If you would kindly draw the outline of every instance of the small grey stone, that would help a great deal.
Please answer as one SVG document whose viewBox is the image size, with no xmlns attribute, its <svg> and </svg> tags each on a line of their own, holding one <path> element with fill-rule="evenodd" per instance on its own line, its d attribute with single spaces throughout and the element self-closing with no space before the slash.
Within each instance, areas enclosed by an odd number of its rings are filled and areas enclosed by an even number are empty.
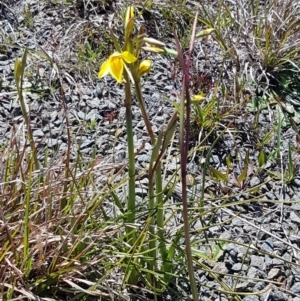
<svg viewBox="0 0 300 301">
<path fill-rule="evenodd" d="M 297 297 L 293 298 L 293 300 L 291 301 L 300 301 L 300 297 Z"/>
<path fill-rule="evenodd" d="M 281 270 L 278 268 L 273 268 L 269 271 L 268 275 L 268 279 L 272 280 L 273 279 L 277 277 L 281 274 Z"/>
<path fill-rule="evenodd" d="M 54 147 L 58 145 L 58 140 L 53 138 L 50 138 L 47 142 L 48 147 Z"/>
<path fill-rule="evenodd" d="M 289 289 L 294 293 L 298 293 L 296 294 L 300 293 L 300 282 L 298 282 L 294 283 L 294 285 Z"/>
<path fill-rule="evenodd" d="M 215 155 L 212 155 L 210 159 L 210 163 L 219 164 L 220 163 L 220 159 L 219 156 Z"/>
<path fill-rule="evenodd" d="M 248 292 L 252 291 L 252 287 L 254 286 L 253 283 L 251 283 L 247 281 L 242 281 L 244 282 L 238 283 L 235 287 L 237 292 Z"/>
<path fill-rule="evenodd" d="M 258 296 L 253 295 L 250 295 L 246 296 L 244 299 L 243 297 L 243 301 L 259 301 L 260 300 Z"/>
<path fill-rule="evenodd" d="M 262 249 L 267 252 L 272 253 L 273 253 L 274 249 L 273 242 L 272 238 L 268 238 L 262 245 Z"/>
<path fill-rule="evenodd" d="M 101 98 L 103 95 L 104 84 L 101 82 L 102 83 L 97 83 L 96 87 L 94 91 L 94 95 L 99 98 Z"/>
<path fill-rule="evenodd" d="M 38 137 L 43 137 L 44 136 L 44 132 L 40 129 L 35 130 L 33 132 L 33 136 Z"/>
<path fill-rule="evenodd" d="M 243 229 L 244 229 L 245 232 L 250 232 L 257 231 L 257 229 L 250 225 L 246 225 L 248 224 L 244 225 Z"/>
<path fill-rule="evenodd" d="M 147 190 L 139 187 L 136 187 L 135 191 L 136 195 L 137 195 L 143 198 L 147 196 L 147 192 L 148 194 Z"/>
<path fill-rule="evenodd" d="M 237 263 L 233 265 L 231 269 L 234 271 L 239 271 L 243 270 L 244 271 L 248 269 L 248 266 L 244 264 L 240 263 Z"/>
<path fill-rule="evenodd" d="M 150 155 L 141 154 L 143 155 L 139 155 L 137 159 L 138 162 L 143 162 L 144 164 L 144 162 L 148 163 L 150 159 Z"/>
<path fill-rule="evenodd" d="M 290 219 L 291 221 L 296 223 L 299 224 L 300 224 L 300 217 L 293 211 L 291 211 L 290 215 Z"/>
<path fill-rule="evenodd" d="M 213 271 L 218 272 L 222 274 L 227 274 L 229 272 L 224 262 L 217 262 L 214 264 Z"/>
<path fill-rule="evenodd" d="M 98 114 L 98 110 L 94 109 L 93 109 L 86 115 L 86 119 L 90 121 L 97 120 L 98 120 L 102 119 L 99 113 Z"/>
<path fill-rule="evenodd" d="M 236 245 L 232 243 L 229 243 L 226 248 L 227 251 L 232 255 L 231 253 L 234 253 L 236 256 L 237 250 Z"/>
<path fill-rule="evenodd" d="M 292 184 L 296 187 L 300 188 L 300 178 L 297 178 L 293 179 L 293 180 Z"/>
<path fill-rule="evenodd" d="M 272 261 L 272 265 L 277 267 L 280 266 L 284 265 L 284 261 L 281 260 L 276 258 L 273 258 Z"/>
<path fill-rule="evenodd" d="M 277 289 L 274 289 L 274 291 L 271 291 L 270 296 L 269 294 L 270 300 L 275 301 L 288 301 L 289 299 L 289 297 L 284 293 Z"/>
<path fill-rule="evenodd" d="M 267 285 L 263 282 L 257 282 L 254 287 L 253 290 L 253 292 L 258 292 L 263 290 L 266 286 Z"/>
<path fill-rule="evenodd" d="M 77 117 L 84 120 L 86 117 L 86 113 L 82 111 L 78 111 L 80 112 L 77 112 Z"/>
<path fill-rule="evenodd" d="M 250 181 L 250 186 L 252 187 L 256 186 L 260 184 L 260 179 L 258 177 L 254 176 Z"/>
<path fill-rule="evenodd" d="M 293 210 L 295 210 L 300 211 L 300 202 L 292 204 L 290 208 Z"/>
<path fill-rule="evenodd" d="M 161 124 L 165 123 L 165 120 L 163 116 L 155 116 L 154 121 L 159 124 Z"/>
<path fill-rule="evenodd" d="M 219 238 L 224 239 L 229 239 L 227 240 L 231 239 L 231 235 L 232 236 L 230 232 L 224 231 L 226 232 L 222 232 L 219 237 Z"/>
<path fill-rule="evenodd" d="M 292 261 L 292 257 L 290 253 L 289 252 L 285 252 L 282 257 L 284 259 L 288 261 Z"/>
<path fill-rule="evenodd" d="M 9 61 L 7 60 L 1 60 L 1 57 L 0 59 L 0 66 L 5 66 L 9 64 Z"/>
<path fill-rule="evenodd" d="M 232 221 L 232 226 L 242 227 L 244 224 L 244 223 L 241 219 L 237 218 L 234 218 Z"/>
<path fill-rule="evenodd" d="M 82 139 L 82 143 L 80 145 L 80 149 L 83 149 L 93 145 L 94 141 L 93 141 L 89 139 Z"/>
<path fill-rule="evenodd" d="M 100 105 L 101 102 L 102 101 L 97 98 L 92 98 L 94 99 L 89 99 L 87 100 L 87 104 L 90 108 L 94 109 L 98 109 Z"/>
<path fill-rule="evenodd" d="M 259 275 L 258 270 L 257 268 L 250 266 L 249 271 L 248 269 L 247 276 L 250 278 L 258 278 Z"/>
<path fill-rule="evenodd" d="M 272 258 L 270 258 L 267 254 L 265 257 L 265 264 L 266 268 L 270 268 L 268 267 L 272 266 L 273 262 Z"/>
</svg>

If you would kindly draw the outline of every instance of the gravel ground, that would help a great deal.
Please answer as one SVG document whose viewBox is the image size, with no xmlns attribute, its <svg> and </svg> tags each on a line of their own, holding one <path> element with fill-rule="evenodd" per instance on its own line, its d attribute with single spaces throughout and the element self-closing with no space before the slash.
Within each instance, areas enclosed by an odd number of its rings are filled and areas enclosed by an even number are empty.
<svg viewBox="0 0 300 301">
<path fill-rule="evenodd" d="M 78 63 L 78 45 L 84 41 L 80 34 L 87 30 L 99 30 L 95 38 L 98 44 L 106 37 L 103 28 L 110 26 L 121 27 L 114 8 L 121 3 L 102 4 L 95 1 L 65 5 L 47 1 L 0 1 L 1 14 L 0 49 L 0 147 L 6 144 L 13 132 L 17 132 L 20 139 L 24 136 L 24 125 L 15 87 L 13 71 L 15 59 L 21 56 L 25 45 L 30 51 L 24 85 L 36 142 L 39 146 L 39 154 L 41 161 L 46 147 L 51 150 L 49 160 L 57 160 L 67 149 L 66 129 L 62 95 L 58 88 L 61 82 L 71 124 L 74 141 L 72 148 L 75 157 L 78 144 L 84 159 L 90 158 L 94 152 L 108 163 L 115 162 L 119 164 L 126 162 L 126 133 L 122 87 L 117 85 L 109 78 L 98 80 L 89 64 L 83 61 Z M 205 209 L 211 209 L 222 203 L 222 209 L 212 211 L 211 217 L 216 225 L 208 229 L 209 238 L 222 238 L 237 242 L 227 244 L 218 260 L 204 260 L 207 265 L 225 276 L 218 276 L 231 287 L 235 286 L 238 292 L 254 292 L 265 290 L 265 294 L 245 296 L 243 301 L 289 300 L 300 301 L 300 267 L 299 263 L 300 245 L 300 199 L 299 146 L 294 131 L 287 127 L 281 131 L 281 158 L 270 160 L 263 168 L 258 165 L 259 142 L 274 127 L 274 112 L 265 109 L 260 115 L 257 129 L 254 128 L 255 116 L 243 109 L 223 119 L 223 124 L 229 128 L 224 133 L 221 125 L 205 142 L 202 149 L 206 150 L 213 145 L 209 165 L 225 173 L 227 169 L 226 158 L 230 156 L 232 163 L 230 169 L 231 179 L 226 185 L 209 174 L 205 180 Z M 173 111 L 173 105 L 164 98 L 175 101 L 180 88 L 180 78 L 174 76 L 176 71 L 171 58 L 152 56 L 154 65 L 150 76 L 144 79 L 143 88 L 145 100 L 154 129 L 158 131 L 162 125 L 166 124 Z M 195 68 L 204 74 L 217 78 L 222 68 L 223 61 L 219 47 L 212 38 L 207 38 L 204 44 L 197 43 L 194 60 Z M 146 166 L 150 156 L 151 146 L 135 100 L 133 106 L 135 145 L 137 149 L 144 145 L 137 158 L 137 166 L 140 170 Z M 189 162 L 189 173 L 195 181 L 190 188 L 190 196 L 195 200 L 200 199 L 204 162 L 207 151 L 199 150 Z M 204 285 L 200 288 L 201 300 L 228 300 L 226 295 L 214 293 L 208 287 L 219 287 L 218 281 L 205 272 L 200 259 L 196 269 L 196 278 Z M 145 18 L 146 26 L 153 36 L 171 44 L 173 39 L 164 31 L 164 24 L 160 21 L 161 15 L 157 12 Z M 296 177 L 287 185 L 282 181 L 283 171 L 287 169 L 289 140 L 295 149 L 292 156 Z M 177 170 L 179 161 L 176 140 L 168 152 L 173 156 L 166 166 L 166 180 Z M 277 137 L 275 132 L 264 146 L 264 150 L 268 155 L 276 149 Z M 249 163 L 246 179 L 240 184 L 236 180 L 243 170 L 243 161 L 249 153 Z M 190 292 L 187 284 L 179 281 L 177 285 L 182 289 L 182 296 L 171 300 L 188 300 Z M 192 226 L 194 239 L 203 239 L 201 222 L 196 220 Z M 140 180 L 136 192 L 142 202 L 147 184 L 145 179 Z M 232 82 L 230 65 L 222 77 L 225 83 Z M 197 146 L 206 133 L 198 133 L 193 143 Z M 179 184 L 170 202 L 180 199 Z M 181 216 L 179 212 L 176 220 L 170 222 L 170 232 L 175 223 L 181 223 Z M 241 277 L 239 281 L 233 280 L 232 275 Z M 48 57 L 52 58 L 56 65 L 50 64 Z M 233 104 L 225 102 L 224 109 Z M 244 205 L 241 200 L 250 200 Z M 100 65 L 100 60 L 92 63 Z M 108 46 L 107 55 L 112 49 Z M 218 136 L 218 142 L 212 144 Z"/>
</svg>

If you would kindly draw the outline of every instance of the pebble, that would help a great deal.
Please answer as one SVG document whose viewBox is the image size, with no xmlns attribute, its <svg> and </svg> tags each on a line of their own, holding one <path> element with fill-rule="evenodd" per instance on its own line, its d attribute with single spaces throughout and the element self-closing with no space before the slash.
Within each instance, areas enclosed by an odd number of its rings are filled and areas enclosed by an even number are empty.
<svg viewBox="0 0 300 301">
<path fill-rule="evenodd" d="M 298 282 L 294 283 L 294 285 L 289 289 L 294 293 L 295 293 L 299 294 L 300 292 L 300 282 Z"/>
<path fill-rule="evenodd" d="M 273 242 L 272 238 L 268 238 L 264 243 L 263 241 L 262 248 L 263 250 L 270 253 L 273 253 L 274 249 Z"/>
<path fill-rule="evenodd" d="M 300 224 L 300 217 L 293 211 L 291 211 L 290 216 L 290 220 L 295 223 Z"/>
<path fill-rule="evenodd" d="M 231 270 L 232 270 L 236 272 L 237 271 L 242 271 L 240 270 L 246 271 L 248 268 L 249 267 L 245 264 L 239 263 L 234 264 L 231 268 Z"/>
<path fill-rule="evenodd" d="M 281 274 L 281 270 L 278 268 L 274 268 L 270 270 L 268 274 L 268 279 L 272 280 L 279 276 Z"/>
</svg>

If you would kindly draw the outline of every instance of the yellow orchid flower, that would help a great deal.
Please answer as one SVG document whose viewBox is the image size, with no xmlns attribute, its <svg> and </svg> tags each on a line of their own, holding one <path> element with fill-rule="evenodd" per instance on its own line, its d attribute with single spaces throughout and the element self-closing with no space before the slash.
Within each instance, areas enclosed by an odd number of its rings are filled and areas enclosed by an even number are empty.
<svg viewBox="0 0 300 301">
<path fill-rule="evenodd" d="M 122 77 L 125 63 L 124 62 L 128 63 L 132 63 L 136 61 L 137 59 L 136 57 L 129 52 L 125 51 L 121 53 L 117 52 L 114 52 L 108 59 L 108 60 L 103 63 L 97 77 L 101 78 L 107 75 L 107 74 L 111 74 L 111 75 L 118 83 L 122 83 Z"/>
<path fill-rule="evenodd" d="M 148 60 L 144 60 L 140 63 L 139 68 L 139 76 L 143 76 L 145 74 L 150 70 L 151 66 L 151 60 L 147 59 Z"/>
</svg>

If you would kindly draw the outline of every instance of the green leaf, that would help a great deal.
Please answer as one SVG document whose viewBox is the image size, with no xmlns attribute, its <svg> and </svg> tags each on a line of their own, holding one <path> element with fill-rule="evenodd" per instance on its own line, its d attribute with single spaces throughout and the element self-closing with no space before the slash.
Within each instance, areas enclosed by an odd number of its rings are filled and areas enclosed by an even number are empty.
<svg viewBox="0 0 300 301">
<path fill-rule="evenodd" d="M 217 261 L 224 253 L 225 246 L 229 245 L 228 244 L 227 242 L 221 241 L 219 244 L 214 247 L 214 250 L 213 259 Z"/>
<path fill-rule="evenodd" d="M 168 146 L 172 138 L 176 128 L 177 120 L 177 112 L 175 112 L 169 121 L 167 128 L 164 134 L 164 137 L 163 144 L 161 152 L 164 153 Z"/>
<path fill-rule="evenodd" d="M 155 144 L 152 151 L 150 162 L 150 166 L 153 166 L 154 162 L 158 159 L 160 147 L 161 147 L 163 135 L 163 131 L 159 131 L 159 134 L 155 142 Z"/>
<path fill-rule="evenodd" d="M 191 248 L 192 254 L 194 256 L 196 256 L 203 259 L 209 259 L 209 256 L 205 253 L 197 250 L 193 248 Z"/>
<path fill-rule="evenodd" d="M 229 154 L 226 158 L 226 166 L 229 168 L 231 165 L 232 164 L 231 159 Z"/>
<path fill-rule="evenodd" d="M 288 156 L 288 169 L 289 173 L 288 182 L 292 181 L 294 178 L 294 170 L 292 156 L 291 143 L 289 140 Z"/>
<path fill-rule="evenodd" d="M 244 165 L 248 166 L 249 164 L 249 151 L 247 150 L 244 162 Z"/>
<path fill-rule="evenodd" d="M 246 154 L 244 161 L 244 167 L 241 174 L 238 177 L 238 182 L 241 183 L 245 180 L 246 180 L 248 172 L 249 158 L 249 151 L 247 151 Z"/>
<path fill-rule="evenodd" d="M 221 173 L 220 171 L 212 167 L 209 167 L 209 169 L 215 178 L 219 181 L 224 181 L 224 182 L 228 181 L 228 179 L 226 175 L 226 174 Z"/>
<path fill-rule="evenodd" d="M 258 157 L 259 166 L 261 167 L 267 163 L 267 157 L 264 151 L 262 150 L 260 150 Z"/>
</svg>

